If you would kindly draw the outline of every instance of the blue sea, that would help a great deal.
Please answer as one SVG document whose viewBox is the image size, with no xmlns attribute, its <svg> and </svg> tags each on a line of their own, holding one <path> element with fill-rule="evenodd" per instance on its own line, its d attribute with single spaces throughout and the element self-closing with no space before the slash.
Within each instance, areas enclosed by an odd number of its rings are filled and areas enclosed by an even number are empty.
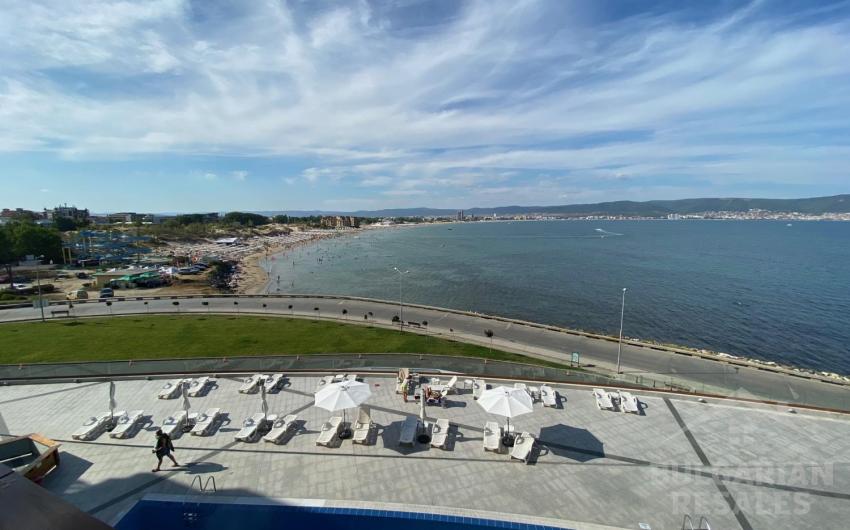
<svg viewBox="0 0 850 530">
<path fill-rule="evenodd" d="M 624 335 L 844 373 L 850 370 L 850 222 L 706 221 L 519 221 L 445 224 L 375 229 L 301 248 L 275 258 L 272 263 L 270 292 L 341 294 L 398 300 L 399 277 L 392 267 L 411 271 L 403 277 L 402 294 L 405 301 L 499 315 L 614 335 L 618 334 L 622 288 L 626 288 Z"/>
</svg>

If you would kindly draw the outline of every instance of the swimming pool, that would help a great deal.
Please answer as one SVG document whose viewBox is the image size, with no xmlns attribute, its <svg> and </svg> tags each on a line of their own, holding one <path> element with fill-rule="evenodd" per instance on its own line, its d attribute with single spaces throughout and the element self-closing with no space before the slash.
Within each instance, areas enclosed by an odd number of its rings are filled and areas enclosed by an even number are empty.
<svg viewBox="0 0 850 530">
<path fill-rule="evenodd" d="M 219 530 L 245 528 L 256 530 L 284 528 L 288 530 L 306 529 L 387 530 L 402 528 L 406 530 L 433 530 L 437 529 L 470 530 L 485 528 L 504 528 L 518 530 L 563 530 L 563 527 L 544 526 L 518 522 L 433 513 L 342 507 L 295 505 L 283 503 L 231 502 L 222 503 L 206 501 L 200 503 L 193 499 L 187 501 L 144 498 L 132 507 L 115 526 L 116 530 L 184 530 L 188 528 L 199 530 Z"/>
</svg>

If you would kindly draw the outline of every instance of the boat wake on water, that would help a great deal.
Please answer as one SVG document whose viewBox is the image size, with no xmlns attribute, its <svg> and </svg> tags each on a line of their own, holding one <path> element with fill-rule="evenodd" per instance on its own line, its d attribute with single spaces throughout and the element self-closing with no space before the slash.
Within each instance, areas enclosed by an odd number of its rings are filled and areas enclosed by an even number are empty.
<svg viewBox="0 0 850 530">
<path fill-rule="evenodd" d="M 616 233 L 607 231 L 600 228 L 596 228 L 595 231 L 599 233 L 602 237 L 609 236 L 622 236 L 625 234 Z"/>
</svg>

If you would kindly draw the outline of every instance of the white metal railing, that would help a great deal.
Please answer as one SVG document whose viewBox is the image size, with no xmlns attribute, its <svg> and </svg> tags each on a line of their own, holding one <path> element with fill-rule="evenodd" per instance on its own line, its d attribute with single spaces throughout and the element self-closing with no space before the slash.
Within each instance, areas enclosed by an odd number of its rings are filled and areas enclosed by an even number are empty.
<svg viewBox="0 0 850 530">
<path fill-rule="evenodd" d="M 186 506 L 189 502 L 189 497 L 195 490 L 195 484 L 197 483 L 198 491 L 200 495 L 217 492 L 217 487 L 214 475 L 209 475 L 204 482 L 202 475 L 195 475 L 187 489 L 183 504 L 183 521 L 188 526 L 198 522 L 200 518 L 200 501 L 196 502 L 192 508 Z"/>
</svg>

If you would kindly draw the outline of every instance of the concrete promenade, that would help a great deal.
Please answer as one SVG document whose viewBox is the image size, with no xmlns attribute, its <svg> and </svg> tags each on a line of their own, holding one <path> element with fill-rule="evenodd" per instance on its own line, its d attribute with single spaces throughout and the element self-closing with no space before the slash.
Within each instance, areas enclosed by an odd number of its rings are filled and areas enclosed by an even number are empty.
<svg viewBox="0 0 850 530">
<path fill-rule="evenodd" d="M 556 384 L 560 406 L 547 409 L 537 402 L 532 413 L 516 417 L 511 423 L 539 440 L 530 465 L 482 449 L 484 422 L 504 420 L 484 412 L 466 388 L 451 396 L 447 408 L 427 407 L 429 421 L 444 417 L 453 424 L 445 451 L 418 443 L 411 447 L 398 446 L 400 426 L 405 416 L 418 414 L 419 404 L 406 403 L 394 392 L 395 378 L 360 372 L 373 393 L 368 402 L 376 425 L 368 445 L 354 445 L 349 439 L 325 448 L 315 444 L 320 425 L 332 414 L 312 406 L 319 375 L 292 376 L 268 400 L 271 414 L 297 414 L 302 421 L 295 435 L 283 445 L 233 440 L 243 421 L 260 410 L 260 396 L 240 394 L 241 379 L 220 377 L 203 397 L 190 398 L 193 413 L 219 406 L 226 415 L 207 437 L 184 435 L 175 440 L 176 456 L 183 467 L 174 468 L 166 461 L 163 472 L 151 474 L 153 433 L 166 417 L 181 409 L 181 399 L 156 399 L 163 380 L 117 380 L 116 400 L 119 410 L 144 409 L 144 421 L 124 440 L 101 434 L 91 441 L 72 441 L 71 434 L 88 418 L 108 408 L 108 383 L 95 382 L 0 386 L 0 435 L 38 432 L 61 442 L 61 466 L 43 481 L 43 486 L 94 516 L 110 523 L 144 494 L 169 494 L 190 508 L 200 494 L 189 486 L 198 478 L 215 477 L 218 492 L 204 497 L 214 503 L 220 496 L 265 499 L 290 498 L 387 503 L 432 507 L 439 510 L 475 510 L 554 519 L 567 528 L 598 530 L 604 528 L 680 529 L 684 515 L 706 515 L 713 529 L 755 529 L 844 528 L 850 515 L 850 422 L 838 414 L 815 412 L 788 413 L 784 407 L 716 400 L 700 403 L 688 396 L 636 392 L 642 404 L 642 415 L 598 410 L 589 388 Z M 490 386 L 513 382 L 489 380 Z"/>
<path fill-rule="evenodd" d="M 643 384 L 672 384 L 710 393 L 791 403 L 800 403 L 826 408 L 850 411 L 850 386 L 793 376 L 763 368 L 723 362 L 707 358 L 674 353 L 647 346 L 624 344 L 621 365 L 625 382 L 642 380 Z M 418 328 L 406 326 L 405 330 L 486 345 L 491 342 L 483 332 L 493 330 L 492 346 L 496 348 L 567 363 L 573 350 L 580 352 L 582 365 L 592 370 L 613 374 L 617 356 L 617 342 L 506 320 L 441 309 L 404 305 L 404 320 L 428 324 Z M 158 313 L 174 314 L 215 313 L 250 313 L 330 319 L 362 324 L 392 327 L 392 318 L 400 312 L 398 303 L 338 297 L 280 296 L 226 297 L 190 298 L 113 301 L 111 306 L 98 302 L 76 304 L 71 312 L 77 317 Z M 0 310 L 0 321 L 32 320 L 40 317 L 39 309 L 30 308 Z M 59 306 L 52 306 L 46 310 L 49 319 L 51 309 L 65 309 Z"/>
</svg>

